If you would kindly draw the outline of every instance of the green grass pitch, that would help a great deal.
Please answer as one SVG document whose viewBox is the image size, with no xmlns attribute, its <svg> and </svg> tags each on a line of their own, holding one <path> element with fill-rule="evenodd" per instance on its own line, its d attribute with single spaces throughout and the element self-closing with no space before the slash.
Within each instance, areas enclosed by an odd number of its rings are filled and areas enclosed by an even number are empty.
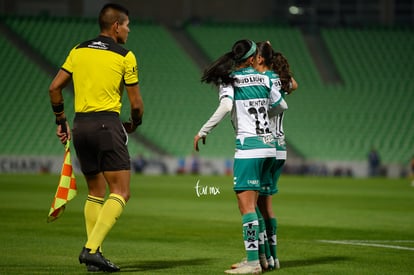
<svg viewBox="0 0 414 275">
<path fill-rule="evenodd" d="M 414 189 L 406 179 L 365 179 L 298 177 L 282 175 L 279 185 L 280 193 L 274 197 L 274 208 L 278 217 L 278 254 L 282 269 L 268 273 L 275 274 L 414 274 Z M 123 214 L 107 238 L 103 246 L 105 256 L 120 266 L 122 272 L 130 274 L 220 274 L 232 264 L 245 256 L 241 234 L 241 221 L 232 187 L 232 178 L 223 176 L 152 176 L 134 175 L 131 184 L 132 196 Z M 68 204 L 64 214 L 53 223 L 45 223 L 58 180 L 58 175 L 4 175 L 0 175 L 0 274 L 87 274 L 85 266 L 78 263 L 77 257 L 85 241 L 83 217 L 83 205 L 87 194 L 83 176 L 77 175 L 78 196 Z M 195 190 L 198 181 L 199 195 Z"/>
</svg>

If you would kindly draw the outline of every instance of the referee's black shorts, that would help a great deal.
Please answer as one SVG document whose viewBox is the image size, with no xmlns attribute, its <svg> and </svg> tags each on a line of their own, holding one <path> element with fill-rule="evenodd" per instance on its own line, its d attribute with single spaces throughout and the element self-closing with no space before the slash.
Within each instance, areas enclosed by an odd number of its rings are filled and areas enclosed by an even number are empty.
<svg viewBox="0 0 414 275">
<path fill-rule="evenodd" d="M 116 112 L 96 112 L 94 113 L 76 113 L 72 132 L 73 142 L 76 152 L 83 174 L 88 175 L 94 175 L 100 172 L 109 171 L 130 170 L 130 158 L 127 146 L 128 136 Z"/>
</svg>

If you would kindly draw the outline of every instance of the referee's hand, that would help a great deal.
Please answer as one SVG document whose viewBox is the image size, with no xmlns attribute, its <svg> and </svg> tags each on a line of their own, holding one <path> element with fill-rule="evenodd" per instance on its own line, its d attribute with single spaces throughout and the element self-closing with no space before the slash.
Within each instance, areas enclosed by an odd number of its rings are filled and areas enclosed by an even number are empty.
<svg viewBox="0 0 414 275">
<path fill-rule="evenodd" d="M 71 137 L 70 128 L 68 123 L 69 122 L 65 121 L 65 125 L 63 128 L 61 124 L 60 123 L 57 127 L 56 134 L 57 136 L 60 140 L 62 144 L 66 144 L 69 139 L 70 141 Z"/>
<path fill-rule="evenodd" d="M 138 125 L 134 125 L 133 123 L 128 121 L 129 122 L 125 122 L 121 123 L 123 124 L 123 126 L 128 134 L 131 133 L 132 133 L 137 129 Z"/>
</svg>

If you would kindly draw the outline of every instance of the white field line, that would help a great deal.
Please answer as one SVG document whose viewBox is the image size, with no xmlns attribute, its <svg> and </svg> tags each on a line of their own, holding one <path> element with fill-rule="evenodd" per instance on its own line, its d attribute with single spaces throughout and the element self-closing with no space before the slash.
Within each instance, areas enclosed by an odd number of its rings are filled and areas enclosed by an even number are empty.
<svg viewBox="0 0 414 275">
<path fill-rule="evenodd" d="M 320 242 L 336 244 L 352 245 L 365 246 L 375 247 L 386 248 L 402 250 L 407 250 L 414 251 L 414 247 L 409 247 L 393 245 L 389 245 L 378 243 L 376 242 L 381 242 L 402 243 L 413 243 L 414 241 L 414 240 L 388 240 L 390 241 L 384 240 L 379 240 L 375 241 L 371 240 L 317 240 Z"/>
<path fill-rule="evenodd" d="M 350 242 L 354 242 L 371 243 L 414 243 L 414 240 L 319 240 L 317 241 L 324 242 L 337 241 Z"/>
</svg>

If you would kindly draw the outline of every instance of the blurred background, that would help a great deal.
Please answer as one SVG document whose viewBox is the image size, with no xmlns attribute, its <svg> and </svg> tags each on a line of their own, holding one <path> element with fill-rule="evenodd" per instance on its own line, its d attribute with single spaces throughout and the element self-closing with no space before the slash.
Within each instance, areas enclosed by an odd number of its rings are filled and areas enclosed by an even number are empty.
<svg viewBox="0 0 414 275">
<path fill-rule="evenodd" d="M 284 174 L 321 175 L 348 177 L 406 177 L 410 172 L 410 164 L 414 157 L 414 85 L 411 79 L 414 71 L 414 0 L 347 0 L 293 1 L 265 0 L 248 1 L 242 0 L 190 0 L 150 1 L 112 1 L 125 5 L 130 11 L 130 33 L 126 47 L 134 52 L 138 60 L 140 84 L 145 106 L 144 124 L 130 137 L 129 146 L 134 172 L 150 174 L 231 174 L 235 137 L 228 117 L 207 137 L 207 143 L 197 155 L 192 148 L 193 137 L 214 111 L 218 103 L 216 88 L 199 82 L 205 66 L 229 50 L 236 40 L 247 38 L 256 41 L 270 40 L 275 50 L 282 52 L 288 59 L 300 88 L 286 98 L 290 108 L 286 113 L 284 126 L 288 147 L 288 158 Z M 70 50 L 75 45 L 98 34 L 97 16 L 101 7 L 109 1 L 87 0 L 0 0 L 0 106 L 0 173 L 55 173 L 60 171 L 64 150 L 55 136 L 54 118 L 48 98 L 48 86 Z M 70 87 L 64 92 L 66 109 L 69 119 L 73 119 L 73 93 Z M 129 118 L 128 103 L 125 96 L 122 118 Z M 74 152 L 72 158 L 77 165 Z"/>
</svg>

